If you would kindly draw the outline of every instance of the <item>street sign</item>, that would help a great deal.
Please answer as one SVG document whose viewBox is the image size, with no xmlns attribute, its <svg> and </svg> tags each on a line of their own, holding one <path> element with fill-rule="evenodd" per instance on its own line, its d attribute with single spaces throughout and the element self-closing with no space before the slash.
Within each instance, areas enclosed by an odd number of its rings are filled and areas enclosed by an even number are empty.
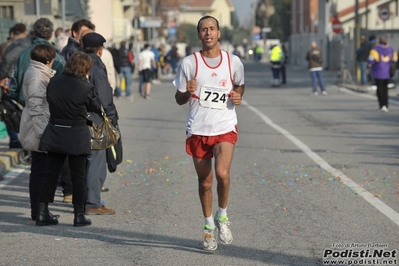
<svg viewBox="0 0 399 266">
<path fill-rule="evenodd" d="M 262 33 L 266 33 L 271 32 L 271 28 L 269 27 L 265 27 L 263 28 L 262 29 Z"/>
<path fill-rule="evenodd" d="M 334 33 L 338 34 L 342 32 L 342 24 L 336 17 L 332 22 L 332 29 Z"/>
<path fill-rule="evenodd" d="M 390 12 L 389 7 L 385 6 L 381 7 L 380 7 L 378 11 L 379 18 L 384 21 L 388 20 L 390 17 Z"/>
<path fill-rule="evenodd" d="M 152 17 L 146 16 L 148 17 L 142 16 L 138 19 L 140 19 L 140 27 L 143 28 L 154 28 L 161 27 L 163 22 L 160 18 L 156 17 Z"/>
</svg>

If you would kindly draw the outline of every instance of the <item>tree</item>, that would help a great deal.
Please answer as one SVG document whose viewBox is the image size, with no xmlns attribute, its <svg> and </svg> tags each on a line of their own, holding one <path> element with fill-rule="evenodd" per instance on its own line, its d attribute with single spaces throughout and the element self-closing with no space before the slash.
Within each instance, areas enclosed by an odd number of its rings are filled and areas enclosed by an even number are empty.
<svg viewBox="0 0 399 266">
<path fill-rule="evenodd" d="M 233 28 L 234 29 L 238 29 L 240 26 L 240 22 L 237 14 L 234 10 L 234 12 L 231 12 L 231 25 Z"/>
<path fill-rule="evenodd" d="M 196 25 L 190 24 L 185 23 L 180 25 L 177 30 L 177 41 L 179 42 L 183 42 L 187 43 L 188 42 L 193 45 L 194 43 L 195 45 L 198 41 L 198 35 Z"/>
<path fill-rule="evenodd" d="M 257 5 L 255 17 L 255 21 L 256 25 L 262 28 L 266 27 L 270 27 L 271 31 L 267 37 L 273 39 L 279 39 L 282 41 L 286 41 L 290 34 L 290 20 L 291 0 L 274 0 L 276 1 L 268 0 L 259 0 Z"/>
<path fill-rule="evenodd" d="M 291 0 L 281 0 L 277 1 L 274 1 L 274 5 L 276 10 L 275 14 L 270 17 L 269 22 L 269 27 L 271 28 L 271 32 L 268 35 L 270 38 L 279 39 L 282 41 L 287 41 L 290 34 L 291 27 L 290 29 L 290 26 Z"/>
</svg>

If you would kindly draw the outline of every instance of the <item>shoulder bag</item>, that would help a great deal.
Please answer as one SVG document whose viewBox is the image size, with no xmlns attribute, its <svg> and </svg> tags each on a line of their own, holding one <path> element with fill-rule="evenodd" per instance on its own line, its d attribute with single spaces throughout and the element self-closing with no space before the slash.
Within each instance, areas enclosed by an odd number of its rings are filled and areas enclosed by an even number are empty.
<svg viewBox="0 0 399 266">
<path fill-rule="evenodd" d="M 118 141 L 120 137 L 119 130 L 112 125 L 111 120 L 107 116 L 104 111 L 103 107 L 101 107 L 101 112 L 103 117 L 103 121 L 97 127 L 94 123 L 88 127 L 90 132 L 91 138 L 91 150 L 103 150 L 115 145 Z"/>
</svg>

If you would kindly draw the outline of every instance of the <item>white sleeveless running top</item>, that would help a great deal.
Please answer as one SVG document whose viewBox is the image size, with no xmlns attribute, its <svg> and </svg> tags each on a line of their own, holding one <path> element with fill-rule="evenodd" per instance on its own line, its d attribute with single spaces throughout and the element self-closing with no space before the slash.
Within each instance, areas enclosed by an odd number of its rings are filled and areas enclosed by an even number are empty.
<svg viewBox="0 0 399 266">
<path fill-rule="evenodd" d="M 197 86 L 197 91 L 192 96 L 189 101 L 189 108 L 187 127 L 188 136 L 193 134 L 207 136 L 212 136 L 224 134 L 232 131 L 236 131 L 237 118 L 234 105 L 230 97 L 230 92 L 234 87 L 231 72 L 231 67 L 230 56 L 226 51 L 220 50 L 220 63 L 216 66 L 209 66 L 205 61 L 201 53 L 195 51 L 194 56 L 196 60 L 196 65 L 195 74 Z"/>
</svg>

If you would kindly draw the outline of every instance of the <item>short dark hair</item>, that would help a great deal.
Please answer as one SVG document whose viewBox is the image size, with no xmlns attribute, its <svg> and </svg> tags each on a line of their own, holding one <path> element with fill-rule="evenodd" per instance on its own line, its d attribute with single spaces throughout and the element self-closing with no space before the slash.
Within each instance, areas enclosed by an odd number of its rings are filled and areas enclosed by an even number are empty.
<svg viewBox="0 0 399 266">
<path fill-rule="evenodd" d="M 387 45 L 387 37 L 384 35 L 383 35 L 379 37 L 379 44 L 386 45 Z"/>
<path fill-rule="evenodd" d="M 93 23 L 86 19 L 81 19 L 74 22 L 71 27 L 71 34 L 75 39 L 75 36 L 73 36 L 73 32 L 77 32 L 83 27 L 81 26 L 85 26 L 90 29 L 94 31 L 95 29 L 95 25 Z"/>
<path fill-rule="evenodd" d="M 94 53 L 94 54 L 98 52 L 102 47 L 103 49 L 103 46 L 99 46 L 101 47 L 84 47 L 84 52 L 87 53 Z"/>
<path fill-rule="evenodd" d="M 144 49 L 147 49 L 149 46 L 149 44 L 147 43 L 145 44 L 144 45 Z"/>
<path fill-rule="evenodd" d="M 13 33 L 16 35 L 18 35 L 27 31 L 27 29 L 25 25 L 25 24 L 22 23 L 18 23 L 14 25 L 13 28 Z"/>
<path fill-rule="evenodd" d="M 91 69 L 93 65 L 93 61 L 91 57 L 85 53 L 79 51 L 74 53 L 73 54 L 70 58 L 69 58 L 64 67 L 64 72 L 75 75 L 76 76 L 84 78 L 89 74 Z"/>
<path fill-rule="evenodd" d="M 219 22 L 216 18 L 212 16 L 206 15 L 207 16 L 203 16 L 198 22 L 197 27 L 197 33 L 201 32 L 200 31 L 200 27 L 203 20 L 208 19 L 210 18 L 215 20 L 217 25 L 217 29 L 220 30 L 219 26 Z"/>
<path fill-rule="evenodd" d="M 37 44 L 39 45 L 35 45 L 30 52 L 30 55 L 31 59 L 42 63 L 44 64 L 48 64 L 50 62 L 55 58 L 56 54 L 55 48 L 48 44 Z"/>
<path fill-rule="evenodd" d="M 46 40 L 49 40 L 52 36 L 53 30 L 54 32 L 53 23 L 47 18 L 41 18 L 37 20 L 33 25 L 34 36 L 37 37 L 42 38 Z"/>
</svg>

